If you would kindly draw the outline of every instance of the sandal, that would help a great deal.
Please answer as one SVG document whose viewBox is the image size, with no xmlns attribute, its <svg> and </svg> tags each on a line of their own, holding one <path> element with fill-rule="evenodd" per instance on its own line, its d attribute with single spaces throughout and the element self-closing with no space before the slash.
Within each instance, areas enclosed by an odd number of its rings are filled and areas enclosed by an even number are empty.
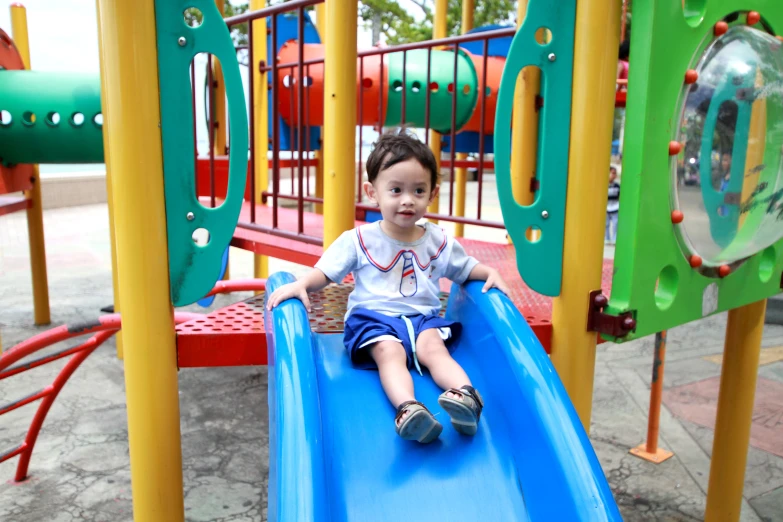
<svg viewBox="0 0 783 522">
<path fill-rule="evenodd" d="M 399 405 L 395 419 L 396 431 L 398 435 L 404 439 L 411 440 L 415 440 L 421 443 L 429 443 L 436 439 L 442 431 L 442 426 L 422 403 L 415 401 L 406 401 Z M 398 424 L 402 415 L 407 411 L 408 415 Z"/>
<path fill-rule="evenodd" d="M 458 389 L 454 388 L 447 390 L 441 394 L 438 400 L 439 404 L 450 416 L 453 427 L 460 433 L 467 435 L 473 435 L 477 432 L 479 419 L 484 406 L 483 400 L 479 392 L 471 386 L 466 385 Z M 455 399 L 448 396 L 448 393 L 458 394 L 462 399 Z"/>
</svg>

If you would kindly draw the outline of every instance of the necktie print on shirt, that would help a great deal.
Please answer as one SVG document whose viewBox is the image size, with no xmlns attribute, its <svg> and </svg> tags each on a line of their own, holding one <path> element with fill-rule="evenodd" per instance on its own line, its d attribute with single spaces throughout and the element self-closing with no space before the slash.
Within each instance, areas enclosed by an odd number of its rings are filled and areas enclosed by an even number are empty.
<svg viewBox="0 0 783 522">
<path fill-rule="evenodd" d="M 403 266 L 400 284 L 400 293 L 405 297 L 410 297 L 416 294 L 417 288 L 417 283 L 416 274 L 413 262 L 413 254 L 410 252 L 405 252 L 402 254 L 403 260 Z"/>
</svg>

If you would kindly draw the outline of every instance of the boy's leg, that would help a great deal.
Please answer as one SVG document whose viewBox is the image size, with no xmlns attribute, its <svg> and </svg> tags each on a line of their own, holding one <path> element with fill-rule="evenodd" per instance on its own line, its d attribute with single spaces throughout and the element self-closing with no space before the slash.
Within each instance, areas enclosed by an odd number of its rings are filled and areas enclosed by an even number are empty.
<svg viewBox="0 0 783 522">
<path fill-rule="evenodd" d="M 420 333 L 416 343 L 418 361 L 427 367 L 436 383 L 442 389 L 446 390 L 454 388 L 458 389 L 466 385 L 472 385 L 470 380 L 463 368 L 454 360 L 443 342 L 437 329 L 427 329 Z M 451 393 L 449 397 L 459 399 L 458 395 Z"/>
<path fill-rule="evenodd" d="M 611 213 L 607 212 L 606 216 L 605 235 L 605 242 L 610 242 L 611 240 Z"/>
<path fill-rule="evenodd" d="M 614 212 L 612 213 L 611 214 L 611 221 L 612 229 L 611 238 L 611 242 L 616 243 L 619 212 Z"/>
<path fill-rule="evenodd" d="M 392 405 L 396 408 L 404 402 L 415 399 L 413 381 L 407 365 L 407 357 L 402 344 L 394 341 L 381 341 L 369 348 L 369 353 L 378 366 L 382 387 Z"/>
</svg>

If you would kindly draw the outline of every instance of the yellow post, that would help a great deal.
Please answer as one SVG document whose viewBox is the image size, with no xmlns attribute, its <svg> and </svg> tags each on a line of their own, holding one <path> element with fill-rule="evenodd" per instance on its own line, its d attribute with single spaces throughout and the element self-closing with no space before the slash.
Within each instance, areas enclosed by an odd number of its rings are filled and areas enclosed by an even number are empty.
<svg viewBox="0 0 783 522">
<path fill-rule="evenodd" d="M 105 103 L 111 118 L 108 133 L 113 189 L 120 292 L 122 300 L 125 349 L 125 376 L 134 519 L 143 521 L 178 522 L 184 519 L 182 468 L 175 335 L 170 293 L 162 157 L 154 0 L 138 0 L 134 2 L 99 0 L 101 33 L 103 40 Z"/>
<path fill-rule="evenodd" d="M 262 192 L 267 190 L 269 177 L 268 164 L 269 137 L 268 120 L 268 72 L 261 73 L 258 66 L 250 64 L 254 75 L 254 90 L 252 94 L 254 107 L 254 131 L 255 143 L 253 144 L 255 156 L 255 182 L 256 188 L 255 201 L 260 204 L 262 200 Z M 266 17 L 253 21 L 253 53 L 256 64 L 262 61 L 266 64 L 267 60 L 267 28 Z M 254 278 L 268 278 L 268 256 L 254 255 Z M 266 7 L 266 0 L 251 0 L 250 9 L 255 11 Z"/>
<path fill-rule="evenodd" d="M 433 31 L 433 39 L 440 39 L 446 37 L 447 29 L 447 16 L 448 0 L 435 0 Z M 436 160 L 438 173 L 440 173 L 441 167 L 441 135 L 434 130 L 430 130 L 429 139 L 429 144 Z M 431 213 L 439 213 L 439 202 L 440 198 L 438 195 L 429 206 L 427 210 Z M 431 219 L 432 223 L 437 223 L 438 219 Z"/>
<path fill-rule="evenodd" d="M 743 204 L 748 200 L 757 187 L 761 171 L 757 167 L 763 164 L 766 143 L 767 113 L 766 99 L 760 96 L 752 105 L 745 165 L 743 173 L 744 177 L 740 200 Z M 758 69 L 754 86 L 760 90 L 764 85 L 761 69 Z M 739 219 L 739 228 L 741 229 L 747 216 L 747 212 L 741 212 Z"/>
<path fill-rule="evenodd" d="M 455 216 L 464 217 L 465 213 L 466 192 L 467 172 L 467 168 L 456 168 L 455 173 Z M 465 34 L 473 28 L 473 22 L 474 0 L 463 0 L 462 7 L 461 34 Z M 464 224 L 460 223 L 455 223 L 455 237 L 462 237 L 464 234 Z M 456 153 L 456 160 L 463 160 L 467 159 L 467 154 L 463 153 Z"/>
<path fill-rule="evenodd" d="M 326 4 L 326 21 L 328 38 L 325 45 L 324 138 L 324 248 L 328 247 L 341 233 L 354 227 L 355 221 L 355 177 L 356 73 L 357 39 L 357 15 L 358 5 L 356 0 L 329 0 Z"/>
<path fill-rule="evenodd" d="M 729 311 L 721 374 L 720 385 L 705 515 L 706 522 L 739 520 L 752 418 L 757 375 L 766 306 L 766 299 Z"/>
<path fill-rule="evenodd" d="M 111 178 L 109 154 L 108 125 L 108 117 L 106 101 L 105 82 L 104 77 L 105 71 L 103 52 L 103 47 L 100 22 L 98 25 L 99 63 L 101 75 L 101 95 L 103 122 L 102 130 L 104 145 L 104 161 L 106 168 L 106 181 L 109 227 L 111 252 L 113 294 L 113 304 L 115 313 L 120 313 L 120 304 L 118 278 L 116 244 L 114 225 L 113 194 L 113 188 Z M 116 351 L 118 359 L 123 359 L 122 331 L 115 335 L 116 343 Z M 97 19 L 100 20 L 100 4 L 96 1 L 96 7 Z"/>
<path fill-rule="evenodd" d="M 31 202 L 31 207 L 27 210 L 28 232 L 34 307 L 34 321 L 36 325 L 50 324 L 50 313 L 44 232 L 41 184 L 38 166 L 34 164 L 33 171 L 32 188 L 24 194 Z M 13 39 L 24 63 L 26 69 L 31 69 L 26 9 L 23 5 L 16 3 L 10 7 Z"/>
<path fill-rule="evenodd" d="M 561 294 L 553 302 L 553 325 L 551 358 L 585 428 L 589 431 L 592 401 L 596 338 L 595 332 L 586 331 L 589 291 L 600 289 L 603 257 L 603 240 L 608 184 L 606 170 L 610 160 L 610 143 L 612 132 L 616 64 L 619 41 L 620 3 L 613 0 L 581 0 L 577 3 L 569 164 Z"/>
<path fill-rule="evenodd" d="M 324 198 L 324 178 L 323 149 L 315 151 L 316 168 L 315 185 L 315 196 L 318 198 Z M 326 7 L 325 3 L 315 5 L 316 13 L 316 24 L 322 43 L 326 43 L 327 28 L 326 19 Z M 317 202 L 314 209 L 316 214 L 323 214 L 323 204 Z M 323 128 L 321 128 L 322 145 L 323 147 Z"/>
<path fill-rule="evenodd" d="M 538 125 L 538 113 L 535 107 L 536 98 L 540 91 L 540 70 L 534 67 L 525 67 L 517 80 L 514 98 L 512 133 L 514 144 L 511 150 L 511 171 L 513 195 L 516 201 L 522 205 L 531 205 L 534 199 L 534 194 L 530 189 L 531 180 L 535 175 L 537 155 Z M 526 15 L 528 0 L 519 0 L 517 14 L 517 28 L 521 26 Z"/>
</svg>

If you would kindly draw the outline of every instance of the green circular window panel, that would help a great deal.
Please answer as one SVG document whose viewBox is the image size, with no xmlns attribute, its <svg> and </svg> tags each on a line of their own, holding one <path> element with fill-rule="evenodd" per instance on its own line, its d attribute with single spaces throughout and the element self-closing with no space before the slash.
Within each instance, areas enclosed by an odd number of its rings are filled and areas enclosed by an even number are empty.
<svg viewBox="0 0 783 522">
<path fill-rule="evenodd" d="M 619 232 L 609 314 L 632 313 L 637 323 L 635 330 L 620 340 L 630 340 L 769 297 L 781 291 L 783 258 L 783 42 L 775 36 L 783 32 L 783 3 L 776 1 L 703 0 L 698 2 L 669 0 L 634 4 L 634 23 L 624 148 L 623 183 Z M 751 26 L 747 20 L 751 9 L 760 14 L 760 20 Z M 682 212 L 683 220 L 671 220 L 674 211 Z"/>
</svg>

